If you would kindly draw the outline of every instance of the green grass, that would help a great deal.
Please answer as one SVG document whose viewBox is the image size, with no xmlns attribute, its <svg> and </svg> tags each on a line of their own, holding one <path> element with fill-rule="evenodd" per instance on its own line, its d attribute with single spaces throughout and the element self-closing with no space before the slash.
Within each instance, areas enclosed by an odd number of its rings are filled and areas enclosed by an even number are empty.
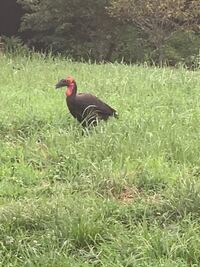
<svg viewBox="0 0 200 267">
<path fill-rule="evenodd" d="M 89 266 L 146 267 L 173 267 L 200 266 L 200 143 L 199 139 L 200 129 L 200 71 L 193 72 L 182 69 L 158 68 L 139 66 L 128 66 L 116 64 L 93 65 L 73 62 L 58 58 L 54 59 L 35 54 L 29 57 L 11 56 L 0 56 L 0 211 L 0 266 L 83 267 Z M 97 128 L 83 135 L 81 127 L 70 115 L 66 107 L 64 90 L 54 90 L 57 80 L 68 74 L 73 75 L 77 82 L 79 91 L 93 93 L 118 110 L 120 116 L 119 120 L 111 119 L 106 123 L 100 123 Z"/>
</svg>

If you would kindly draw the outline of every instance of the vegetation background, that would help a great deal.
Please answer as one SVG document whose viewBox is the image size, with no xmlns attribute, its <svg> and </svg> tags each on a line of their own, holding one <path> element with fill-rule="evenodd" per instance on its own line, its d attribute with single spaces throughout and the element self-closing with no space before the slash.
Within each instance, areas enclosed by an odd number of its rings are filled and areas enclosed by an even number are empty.
<svg viewBox="0 0 200 267">
<path fill-rule="evenodd" d="M 140 63 L 147 62 L 150 64 L 165 64 L 175 66 L 181 63 L 191 68 L 195 68 L 199 64 L 200 36 L 200 5 L 199 0 L 157 0 L 153 1 L 147 0 L 73 0 L 60 0 L 56 1 L 52 0 L 17 0 L 18 4 L 23 8 L 23 13 L 20 31 L 19 30 L 18 34 L 30 48 L 46 52 L 50 50 L 55 54 L 61 54 L 79 61 L 108 62 Z"/>
<path fill-rule="evenodd" d="M 174 267 L 199 266 L 200 258 L 200 178 L 200 144 L 199 140 L 200 124 L 199 70 L 189 71 L 183 68 L 162 68 L 139 66 L 127 66 L 120 64 L 95 64 L 77 63 L 61 58 L 35 53 L 23 56 L 21 51 L 19 55 L 7 54 L 0 56 L 0 107 L 0 230 L 0 266 L 30 267 L 99 266 L 155 266 Z M 75 74 L 79 91 L 93 93 L 116 108 L 120 115 L 119 119 L 111 119 L 106 123 L 101 123 L 96 129 L 83 136 L 81 126 L 66 112 L 65 93 L 61 90 L 55 90 L 54 86 L 58 78 L 64 77 L 66 72 Z"/>
<path fill-rule="evenodd" d="M 122 267 L 200 267 L 200 145 L 199 138 L 200 128 L 199 31 L 199 10 L 196 5 L 199 1 L 179 1 L 181 13 L 171 12 L 176 1 L 170 0 L 163 1 L 155 0 L 159 7 L 155 18 L 154 13 L 155 7 L 148 0 L 149 5 L 141 5 L 144 1 L 124 0 L 122 9 L 122 1 L 94 0 L 75 1 L 61 0 L 20 0 L 25 12 L 21 26 L 23 33 L 20 37 L 5 38 L 5 53 L 0 53 L 0 235 L 0 267 L 85 267 L 89 266 Z M 62 90 L 54 90 L 55 82 L 71 73 L 76 79 L 79 91 L 93 93 L 117 109 L 120 118 L 101 123 L 93 130 L 83 134 L 80 126 L 66 111 L 65 95 Z M 151 24 L 156 19 L 159 40 L 153 38 Z M 138 4 L 137 9 L 145 7 L 144 16 L 134 16 L 135 7 L 133 3 Z M 162 24 L 169 25 L 168 38 L 163 38 Z M 168 18 L 158 19 L 165 9 Z M 147 18 L 149 22 L 148 27 L 144 29 Z M 177 68 L 166 67 L 167 65 L 179 66 Z"/>
</svg>

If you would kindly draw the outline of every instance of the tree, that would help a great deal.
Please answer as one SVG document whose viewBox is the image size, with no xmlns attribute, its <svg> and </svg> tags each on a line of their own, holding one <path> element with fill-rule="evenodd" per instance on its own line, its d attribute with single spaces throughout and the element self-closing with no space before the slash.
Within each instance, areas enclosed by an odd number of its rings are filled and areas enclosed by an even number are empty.
<svg viewBox="0 0 200 267">
<path fill-rule="evenodd" d="M 159 57 L 159 64 L 162 65 L 164 58 L 164 48 L 169 38 L 178 31 L 184 31 L 192 29 L 198 31 L 200 28 L 200 0 L 133 0 L 111 0 L 111 5 L 108 9 L 111 16 L 116 17 L 120 20 L 125 22 L 132 23 L 142 30 L 147 35 L 148 39 L 158 53 Z"/>
<path fill-rule="evenodd" d="M 83 58 L 88 58 L 98 60 L 110 60 L 116 45 L 119 34 L 118 27 L 115 19 L 111 18 L 108 14 L 105 8 L 109 0 L 72 0 L 22 0 L 17 1 L 25 8 L 26 12 L 23 18 L 20 30 L 29 32 L 29 41 L 32 45 L 49 48 L 51 47 L 54 51 L 63 52 L 72 56 L 78 59 Z"/>
</svg>

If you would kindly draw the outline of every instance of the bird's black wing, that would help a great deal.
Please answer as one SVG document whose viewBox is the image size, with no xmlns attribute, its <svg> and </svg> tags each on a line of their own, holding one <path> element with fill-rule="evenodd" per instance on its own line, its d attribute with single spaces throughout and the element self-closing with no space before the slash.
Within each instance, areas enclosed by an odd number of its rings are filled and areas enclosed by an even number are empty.
<svg viewBox="0 0 200 267">
<path fill-rule="evenodd" d="M 103 117 L 113 116 L 117 116 L 117 114 L 116 110 L 111 107 L 99 99 L 95 96 L 91 94 L 78 93 L 76 97 L 76 107 L 77 105 L 80 109 L 80 112 L 83 113 L 90 109 L 90 110 L 94 110 L 100 115 Z"/>
</svg>

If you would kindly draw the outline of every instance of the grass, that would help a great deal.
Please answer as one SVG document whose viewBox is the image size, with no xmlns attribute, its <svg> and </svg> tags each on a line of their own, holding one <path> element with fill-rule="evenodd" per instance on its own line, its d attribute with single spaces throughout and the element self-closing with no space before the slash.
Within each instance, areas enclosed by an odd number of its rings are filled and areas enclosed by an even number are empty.
<svg viewBox="0 0 200 267">
<path fill-rule="evenodd" d="M 139 66 L 128 66 L 117 64 L 96 65 L 71 62 L 60 58 L 45 57 L 36 54 L 30 57 L 1 55 L 0 62 L 0 163 L 0 266 L 53 267 L 71 266 L 75 267 L 100 266 L 174 267 L 199 266 L 200 258 L 200 144 L 199 140 L 200 126 L 200 94 L 199 71 L 193 72 L 182 69 L 158 68 Z M 68 74 L 74 75 L 80 91 L 93 93 L 117 109 L 120 116 L 119 120 L 111 119 L 106 123 L 100 123 L 97 128 L 82 136 L 81 126 L 68 114 L 63 90 L 54 90 L 57 80 Z"/>
</svg>

